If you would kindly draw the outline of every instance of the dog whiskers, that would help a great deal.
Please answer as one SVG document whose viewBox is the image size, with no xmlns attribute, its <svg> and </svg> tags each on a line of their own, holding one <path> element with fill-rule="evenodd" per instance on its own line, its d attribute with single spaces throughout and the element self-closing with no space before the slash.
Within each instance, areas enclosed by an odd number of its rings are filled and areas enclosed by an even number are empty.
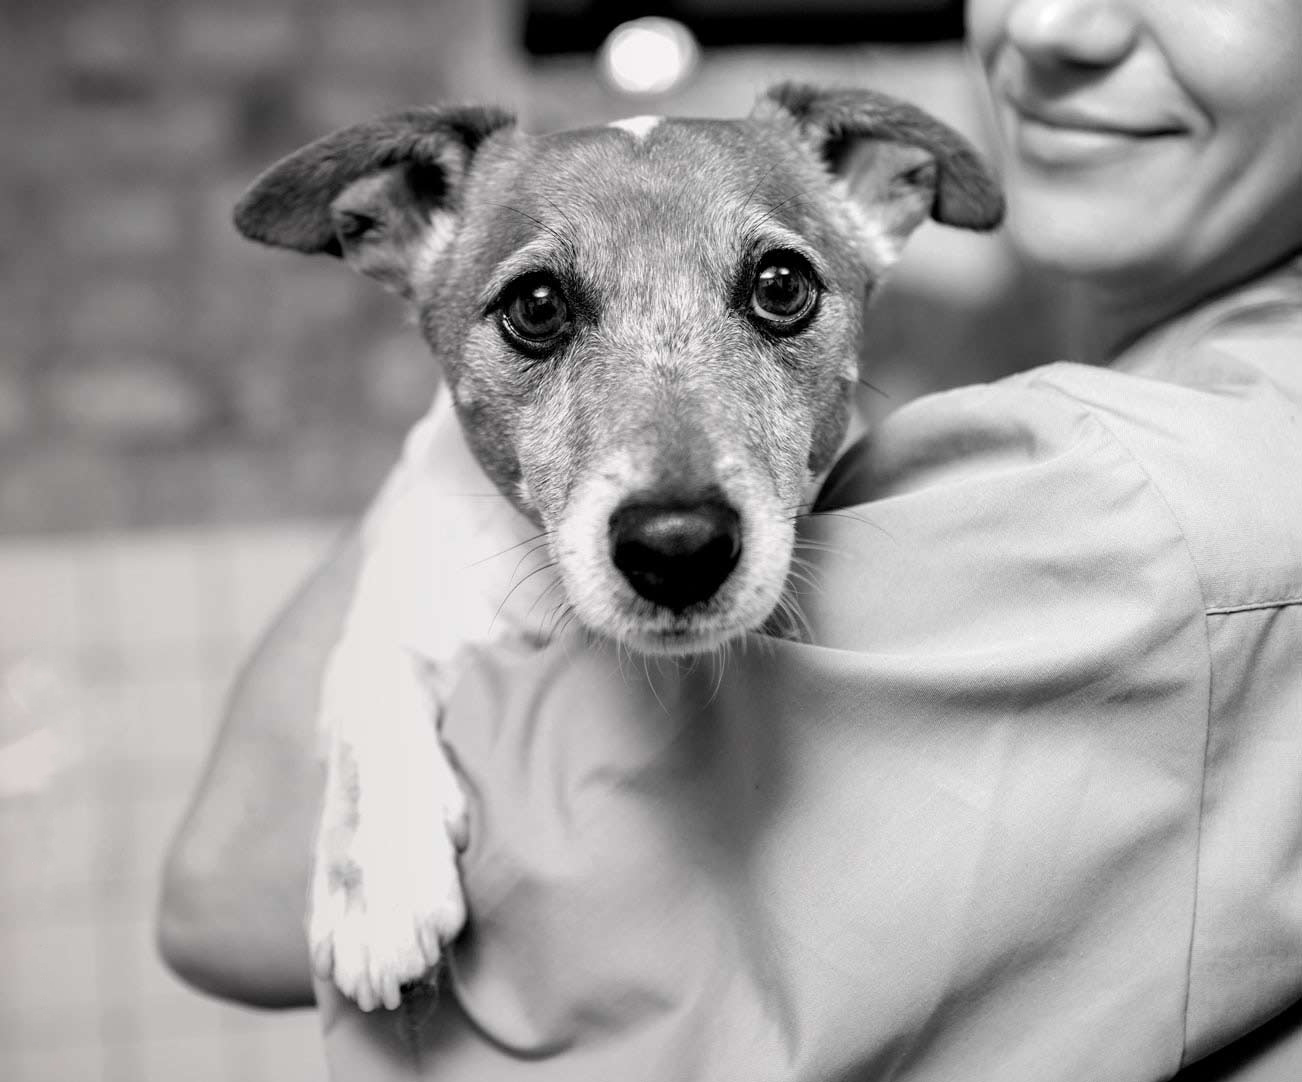
<svg viewBox="0 0 1302 1082">
<path fill-rule="evenodd" d="M 520 571 L 525 562 L 536 555 L 541 551 L 546 551 L 549 547 L 550 538 L 542 543 L 536 543 L 521 556 L 512 570 L 511 574 L 508 579 L 508 582 L 514 582 L 517 575 Z"/>
<path fill-rule="evenodd" d="M 553 200 L 550 197 L 544 196 L 544 200 L 566 223 L 577 236 L 580 231 L 573 218 L 569 215 Z"/>
<path fill-rule="evenodd" d="M 892 396 L 887 392 L 868 381 L 860 377 L 856 377 L 855 382 L 889 401 Z"/>
<path fill-rule="evenodd" d="M 714 680 L 710 694 L 706 701 L 706 705 L 710 706 L 715 702 L 723 688 L 724 674 L 732 644 L 734 640 L 726 640 L 715 645 L 709 653 L 709 659 L 714 668 Z"/>
<path fill-rule="evenodd" d="M 806 191 L 799 191 L 789 196 L 773 206 L 763 215 L 758 219 L 755 225 L 759 225 L 768 220 L 773 218 L 779 210 L 796 202 L 798 208 L 802 208 L 808 205 L 803 201 L 808 194 Z M 802 202 L 797 203 L 798 199 Z"/>
<path fill-rule="evenodd" d="M 794 503 L 781 508 L 786 522 L 796 522 L 801 519 L 817 513 L 813 510 L 815 501 L 811 500 Z"/>
<path fill-rule="evenodd" d="M 492 630 L 499 616 L 512 595 L 530 579 L 539 574 L 557 566 L 557 561 L 552 560 L 529 572 L 511 586 L 507 593 L 499 604 L 489 625 L 487 634 L 491 635 Z"/>
<path fill-rule="evenodd" d="M 663 713 L 667 716 L 671 713 L 661 697 L 655 681 L 650 672 L 649 661 L 649 656 L 645 653 L 641 655 L 642 661 L 642 665 L 646 682 Z M 657 669 L 659 672 L 659 666 L 657 663 Z"/>
<path fill-rule="evenodd" d="M 533 222 L 545 231 L 553 236 L 567 251 L 572 247 L 570 241 L 559 232 L 536 217 L 518 208 L 505 204 L 487 201 L 479 205 L 494 207 L 512 212 Z"/>
<path fill-rule="evenodd" d="M 527 621 L 537 607 L 549 594 L 558 589 L 563 589 L 563 580 L 558 576 L 535 598 L 524 615 L 524 620 Z M 552 610 L 543 622 L 544 626 L 553 622 L 560 610 L 567 606 L 567 601 L 563 596 L 560 601 L 553 605 Z M 545 630 L 540 634 L 544 641 L 550 641 L 548 635 Z"/>
<path fill-rule="evenodd" d="M 810 519 L 828 517 L 833 517 L 845 519 L 867 526 L 881 533 L 893 541 L 898 540 L 888 530 L 871 520 L 849 512 L 832 510 L 823 510 L 794 515 L 793 522 L 806 518 Z"/>
<path fill-rule="evenodd" d="M 562 635 L 565 629 L 576 614 L 576 610 L 563 596 L 562 599 L 554 605 L 546 621 L 542 637 L 544 642 L 549 645 Z M 561 582 L 558 578 L 557 583 Z"/>
<path fill-rule="evenodd" d="M 797 599 L 789 592 L 784 590 L 774 611 L 774 616 L 780 636 L 799 642 L 809 643 L 813 641 L 812 629 Z"/>
<path fill-rule="evenodd" d="M 817 570 L 813 565 L 807 564 L 800 568 L 792 568 L 789 572 L 789 580 L 805 587 L 807 591 L 822 593 L 824 586 L 818 579 L 816 574 Z"/>
<path fill-rule="evenodd" d="M 471 563 L 469 567 L 476 567 L 498 558 L 523 546 L 532 544 L 549 537 L 550 531 L 545 530 L 533 536 Z"/>
<path fill-rule="evenodd" d="M 825 554 L 842 558 L 850 558 L 850 551 L 841 546 L 834 545 L 828 542 L 816 539 L 798 539 L 793 547 L 796 552 L 805 551 Z"/>
<path fill-rule="evenodd" d="M 619 639 L 614 639 L 617 667 L 621 678 L 624 682 L 626 687 L 628 686 L 628 676 L 624 668 L 624 659 L 626 653 L 630 662 L 632 661 L 633 657 L 632 651 Z"/>
<path fill-rule="evenodd" d="M 774 163 L 756 182 L 750 190 L 741 207 L 741 213 L 744 213 L 761 186 L 769 179 L 780 163 Z"/>
</svg>

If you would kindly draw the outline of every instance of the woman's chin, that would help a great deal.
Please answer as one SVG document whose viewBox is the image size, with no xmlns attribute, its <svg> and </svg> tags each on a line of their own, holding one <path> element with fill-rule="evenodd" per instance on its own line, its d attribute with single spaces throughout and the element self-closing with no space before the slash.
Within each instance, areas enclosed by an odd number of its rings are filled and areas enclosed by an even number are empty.
<svg viewBox="0 0 1302 1082">
<path fill-rule="evenodd" d="M 1159 273 L 1168 248 L 1155 233 L 1154 219 L 1129 215 L 1109 216 L 1097 200 L 1076 200 L 1056 193 L 1053 198 L 1025 199 L 1020 203 L 1011 202 L 1007 228 L 1025 259 L 1039 270 L 1067 279 L 1100 285 L 1134 286 L 1152 278 L 1153 273 Z"/>
</svg>

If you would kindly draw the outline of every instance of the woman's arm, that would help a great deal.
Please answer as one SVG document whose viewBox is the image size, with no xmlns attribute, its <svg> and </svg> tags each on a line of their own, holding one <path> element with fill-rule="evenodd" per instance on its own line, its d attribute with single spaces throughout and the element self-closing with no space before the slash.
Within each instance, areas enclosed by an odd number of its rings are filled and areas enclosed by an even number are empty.
<svg viewBox="0 0 1302 1082">
<path fill-rule="evenodd" d="M 263 640 L 239 678 L 199 788 L 165 862 L 158 919 L 158 939 L 163 959 L 180 978 L 206 992 L 257 1007 L 310 1006 L 314 1001 L 304 922 L 312 845 L 324 777 L 315 728 L 317 694 L 326 661 L 342 627 L 360 563 L 360 542 L 355 531 L 306 583 Z"/>
</svg>

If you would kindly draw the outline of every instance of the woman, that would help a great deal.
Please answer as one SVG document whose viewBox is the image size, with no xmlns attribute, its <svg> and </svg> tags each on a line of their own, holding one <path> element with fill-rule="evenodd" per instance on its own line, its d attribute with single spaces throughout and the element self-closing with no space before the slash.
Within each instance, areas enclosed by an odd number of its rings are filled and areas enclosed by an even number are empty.
<svg viewBox="0 0 1302 1082">
<path fill-rule="evenodd" d="M 451 989 L 426 1026 L 400 1040 L 393 1021 L 325 1002 L 330 1054 L 340 1076 L 473 1078 L 1162 1079 L 1193 1063 L 1189 1076 L 1296 1079 L 1302 1070 L 1293 1005 L 1302 1000 L 1302 160 L 1302 6 L 1283 0 L 971 0 L 968 23 L 1000 120 L 1013 235 L 1028 257 L 1078 282 L 1091 301 L 1093 342 L 1109 368 L 1062 364 L 920 400 L 897 413 L 834 470 L 806 538 L 818 551 L 820 583 L 801 598 L 816 646 L 754 642 L 719 673 L 661 671 L 642 680 L 613 670 L 603 653 L 485 656 L 453 695 L 445 732 L 474 790 L 514 794 L 509 806 L 483 805 L 463 867 L 475 924 L 453 956 Z M 302 776 L 308 700 L 353 566 L 347 552 L 308 593 L 251 669 L 207 782 L 174 853 L 163 913 L 163 948 L 178 969 L 210 989 L 262 1002 L 306 1001 L 309 989 L 300 928 L 302 886 L 283 870 L 306 854 L 317 778 Z M 1285 1040 L 1262 1054 L 1214 1053 L 1275 1020 Z M 291 815 L 273 840 L 258 836 L 267 815 Z"/>
</svg>

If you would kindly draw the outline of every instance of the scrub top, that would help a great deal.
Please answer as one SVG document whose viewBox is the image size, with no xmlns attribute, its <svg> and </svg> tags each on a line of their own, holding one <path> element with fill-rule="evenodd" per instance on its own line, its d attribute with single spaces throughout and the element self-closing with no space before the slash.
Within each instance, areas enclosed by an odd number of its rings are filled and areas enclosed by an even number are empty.
<svg viewBox="0 0 1302 1082">
<path fill-rule="evenodd" d="M 1089 1082 L 1163 1079 L 1281 1016 L 1302 998 L 1302 263 L 1295 263 L 1162 329 L 1108 369 L 1058 363 L 994 383 L 928 396 L 901 409 L 838 463 L 802 533 L 804 634 L 795 640 L 753 635 L 718 660 L 644 663 L 574 636 L 540 650 L 479 649 L 449 703 L 443 730 L 472 800 L 471 842 L 461 865 L 471 913 L 437 998 L 366 1017 L 320 986 L 329 1060 L 336 1079 L 827 1082 L 846 1080 Z M 1282 1041 L 1246 1063 L 1222 1059 L 1214 1077 L 1258 1082 L 1302 1079 L 1302 1044 L 1286 1025 Z"/>
</svg>

